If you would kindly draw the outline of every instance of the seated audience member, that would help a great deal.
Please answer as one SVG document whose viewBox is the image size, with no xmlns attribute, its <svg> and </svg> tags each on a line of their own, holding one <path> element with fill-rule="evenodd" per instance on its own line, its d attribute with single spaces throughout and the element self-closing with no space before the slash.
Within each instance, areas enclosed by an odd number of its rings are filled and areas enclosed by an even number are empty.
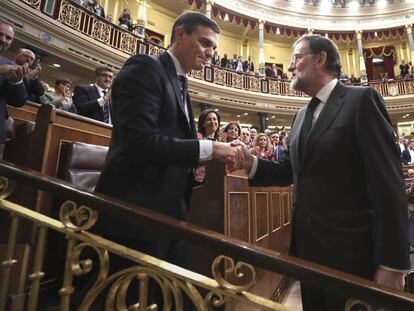
<svg viewBox="0 0 414 311">
<path fill-rule="evenodd" d="M 27 65 L 29 69 L 28 74 L 23 78 L 23 82 L 25 85 L 28 97 L 28 100 L 39 103 L 39 97 L 44 94 L 44 90 L 41 84 L 39 77 L 40 71 L 41 73 L 41 68 L 40 64 L 34 64 L 36 57 L 32 50 L 21 48 L 18 52 L 15 59 L 15 63 L 20 66 Z"/>
<path fill-rule="evenodd" d="M 223 68 L 227 68 L 227 66 L 229 63 L 228 55 L 226 54 L 225 53 L 222 59 L 221 57 L 220 66 Z"/>
<path fill-rule="evenodd" d="M 219 129 L 220 121 L 220 116 L 217 111 L 209 109 L 201 112 L 198 121 L 198 129 L 197 138 L 201 140 L 207 140 L 218 141 L 220 136 L 220 127 Z M 196 170 L 195 179 L 197 182 L 202 183 L 205 177 L 205 165 L 200 165 Z"/>
<path fill-rule="evenodd" d="M 283 73 L 282 76 L 282 80 L 289 80 L 288 74 L 287 73 Z"/>
<path fill-rule="evenodd" d="M 252 61 L 251 60 L 251 56 L 248 56 L 248 58 L 243 64 L 243 71 L 247 73 L 254 73 L 254 65 Z"/>
<path fill-rule="evenodd" d="M 42 81 L 40 81 L 43 89 L 44 90 L 44 94 L 45 93 L 49 92 L 49 88 L 50 88 L 48 84 L 46 82 Z"/>
<path fill-rule="evenodd" d="M 275 147 L 274 158 L 275 160 L 279 160 L 281 159 L 284 152 L 287 148 L 287 141 L 288 135 L 285 133 L 279 135 L 278 143 Z"/>
<path fill-rule="evenodd" d="M 257 131 L 253 126 L 250 130 L 250 137 L 252 142 L 253 142 L 257 135 Z"/>
<path fill-rule="evenodd" d="M 71 89 L 70 90 L 71 83 L 68 79 L 63 78 L 56 80 L 55 85 L 55 92 L 49 92 L 40 97 L 40 102 L 42 105 L 49 104 L 54 106 L 59 109 L 70 112 L 76 113 L 76 109 L 74 105 L 73 105 Z"/>
<path fill-rule="evenodd" d="M 262 158 L 270 160 L 274 160 L 274 149 L 272 144 L 269 138 L 266 134 L 262 133 L 261 133 L 256 136 L 256 137 L 252 144 L 252 148 L 248 151 L 252 154 L 258 157 L 258 158 Z"/>
<path fill-rule="evenodd" d="M 5 126 L 6 116 L 6 105 L 11 105 L 16 107 L 20 107 L 24 105 L 28 97 L 23 79 L 28 74 L 29 69 L 27 64 L 17 65 L 10 60 L 0 55 L 0 159 L 3 158 L 4 145 L 6 141 L 6 130 Z M 14 27 L 7 21 L 0 18 L 0 52 L 6 51 L 10 46 L 14 38 Z"/>
<path fill-rule="evenodd" d="M 249 149 L 251 146 L 250 132 L 249 129 L 245 128 L 242 128 L 241 131 L 241 140 L 246 146 Z"/>
<path fill-rule="evenodd" d="M 342 72 L 341 72 L 339 80 L 340 81 L 343 83 L 345 83 L 348 79 L 348 75 L 346 73 Z"/>
<path fill-rule="evenodd" d="M 91 11 L 97 15 L 102 17 L 105 18 L 105 14 L 104 9 L 100 4 L 100 0 L 92 0 L 92 2 L 88 2 L 87 8 Z"/>
<path fill-rule="evenodd" d="M 360 81 L 359 79 L 354 76 L 354 74 L 351 74 L 350 79 L 349 79 L 352 84 L 359 83 Z"/>
<path fill-rule="evenodd" d="M 233 63 L 233 70 L 237 71 L 238 72 L 243 72 L 243 60 L 242 56 L 238 56 L 238 57 Z"/>
<path fill-rule="evenodd" d="M 129 9 L 125 8 L 122 13 L 120 17 L 118 18 L 119 24 L 119 26 L 129 30 L 130 31 L 131 31 L 133 27 L 133 23 Z"/>
<path fill-rule="evenodd" d="M 401 62 L 400 67 L 399 65 L 400 71 L 400 75 L 403 79 L 404 78 L 409 75 L 409 71 L 410 69 L 408 64 L 406 64 L 404 59 L 402 59 Z"/>
<path fill-rule="evenodd" d="M 207 140 L 218 141 L 219 139 L 220 116 L 217 111 L 216 111 L 210 109 L 206 110 L 205 110 L 200 114 L 198 122 L 198 138 L 201 139 Z"/>
<path fill-rule="evenodd" d="M 230 121 L 225 127 L 221 136 L 220 141 L 228 143 L 238 139 L 241 132 L 240 126 L 239 126 L 238 122 L 234 121 Z"/>
<path fill-rule="evenodd" d="M 272 64 L 272 67 L 268 69 L 266 69 L 266 77 L 273 78 L 278 78 L 278 72 L 276 64 Z"/>
<path fill-rule="evenodd" d="M 276 131 L 272 131 L 274 132 L 269 132 L 268 136 L 273 147 L 275 148 L 279 143 L 279 133 Z"/>
<path fill-rule="evenodd" d="M 414 169 L 409 169 L 407 172 L 407 177 L 405 180 L 406 184 L 406 188 L 407 200 L 411 208 L 414 203 Z"/>
<path fill-rule="evenodd" d="M 111 112 L 111 93 L 110 89 L 112 84 L 113 76 L 113 71 L 107 67 L 98 67 L 95 71 L 95 84 L 91 86 L 89 85 L 77 85 L 74 90 L 73 102 L 79 115 L 85 116 L 102 122 L 111 123 L 110 110 Z"/>
<path fill-rule="evenodd" d="M 217 50 L 215 50 L 212 57 L 211 62 L 211 64 L 216 66 L 220 66 L 220 58 L 218 54 Z"/>
<path fill-rule="evenodd" d="M 402 156 L 402 161 L 404 165 L 413 164 L 414 160 L 414 141 L 410 141 L 409 145 L 408 143 L 408 148 L 402 151 L 402 153 L 401 158 Z"/>
<path fill-rule="evenodd" d="M 76 3 L 81 6 L 85 8 L 87 8 L 89 3 L 88 2 L 87 0 L 70 0 L 75 3 Z"/>
<path fill-rule="evenodd" d="M 398 139 L 397 143 L 397 147 L 399 148 L 400 153 L 402 153 L 406 148 L 407 150 L 407 144 L 404 140 L 404 136 L 399 136 Z"/>
</svg>

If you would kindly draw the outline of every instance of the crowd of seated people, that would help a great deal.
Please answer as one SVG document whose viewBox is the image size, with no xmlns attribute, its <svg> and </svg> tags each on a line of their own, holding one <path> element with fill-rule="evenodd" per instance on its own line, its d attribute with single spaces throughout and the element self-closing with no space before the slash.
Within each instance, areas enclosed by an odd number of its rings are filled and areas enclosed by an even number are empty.
<svg viewBox="0 0 414 311">
<path fill-rule="evenodd" d="M 288 133 L 284 128 L 280 129 L 276 128 L 272 131 L 266 129 L 264 133 L 258 133 L 256 129 L 252 127 L 252 128 L 241 127 L 238 121 L 229 121 L 224 127 L 220 127 L 221 118 L 217 111 L 209 109 L 202 111 L 198 119 L 198 132 L 197 137 L 201 140 L 210 140 L 230 143 L 236 140 L 243 142 L 246 145 L 250 152 L 258 157 L 273 160 L 281 160 L 283 153 L 287 148 L 287 143 Z M 205 166 L 200 166 L 197 170 L 196 179 L 200 182 L 204 181 L 205 171 Z"/>
</svg>

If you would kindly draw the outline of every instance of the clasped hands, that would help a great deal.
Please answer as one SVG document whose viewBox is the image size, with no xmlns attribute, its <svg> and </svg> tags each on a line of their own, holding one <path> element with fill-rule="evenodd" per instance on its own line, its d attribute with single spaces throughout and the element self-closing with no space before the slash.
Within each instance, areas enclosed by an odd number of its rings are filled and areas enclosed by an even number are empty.
<svg viewBox="0 0 414 311">
<path fill-rule="evenodd" d="M 27 64 L 20 66 L 21 65 L 11 64 L 0 65 L 0 74 L 10 72 L 11 74 L 9 81 L 13 83 L 19 82 L 21 80 L 29 73 L 29 69 Z"/>
<path fill-rule="evenodd" d="M 213 159 L 216 159 L 225 163 L 228 171 L 233 172 L 241 169 L 245 169 L 248 174 L 253 164 L 253 157 L 248 151 L 245 145 L 241 142 L 237 140 L 230 143 L 213 142 Z"/>
</svg>

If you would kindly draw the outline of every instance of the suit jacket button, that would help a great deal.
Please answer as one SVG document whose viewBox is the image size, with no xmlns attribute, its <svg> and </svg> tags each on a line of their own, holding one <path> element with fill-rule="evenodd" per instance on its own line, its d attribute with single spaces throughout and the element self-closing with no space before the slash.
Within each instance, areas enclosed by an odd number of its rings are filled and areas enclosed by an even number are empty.
<svg viewBox="0 0 414 311">
<path fill-rule="evenodd" d="M 306 220 L 307 222 L 311 222 L 311 218 L 308 216 L 307 215 Z"/>
</svg>

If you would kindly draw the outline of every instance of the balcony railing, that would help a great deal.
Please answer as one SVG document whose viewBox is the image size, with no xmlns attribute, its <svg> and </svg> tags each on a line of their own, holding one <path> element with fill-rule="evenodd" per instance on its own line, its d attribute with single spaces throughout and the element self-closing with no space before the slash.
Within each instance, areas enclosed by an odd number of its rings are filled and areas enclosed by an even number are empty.
<svg viewBox="0 0 414 311">
<path fill-rule="evenodd" d="M 387 288 L 370 281 L 359 278 L 237 240 L 182 222 L 167 217 L 148 210 L 76 189 L 68 183 L 36 173 L 23 170 L 6 162 L 0 162 L 0 200 L 0 208 L 10 216 L 10 222 L 7 247 L 1 266 L 0 291 L 0 311 L 4 310 L 11 269 L 16 263 L 15 257 L 16 239 L 19 224 L 22 220 L 34 222 L 37 233 L 31 236 L 35 246 L 32 272 L 29 277 L 30 284 L 28 310 L 37 310 L 40 282 L 44 275 L 45 242 L 48 229 L 62 234 L 66 240 L 66 260 L 61 291 L 60 310 L 69 310 L 70 300 L 74 291 L 73 282 L 77 277 L 89 275 L 92 265 L 92 260 L 88 258 L 80 259 L 83 251 L 89 247 L 97 254 L 99 269 L 95 282 L 82 301 L 79 310 L 88 310 L 98 296 L 108 289 L 106 300 L 108 309 L 126 310 L 125 293 L 132 279 L 137 279 L 140 287 L 139 304 L 130 309 L 155 310 L 147 305 L 148 281 L 153 278 L 161 288 L 165 305 L 163 310 L 182 310 L 183 295 L 187 296 L 194 304 L 197 310 L 211 310 L 218 306 L 224 305 L 230 310 L 234 310 L 234 305 L 241 302 L 265 310 L 289 310 L 282 305 L 247 292 L 255 281 L 255 268 L 262 268 L 308 282 L 358 299 L 349 299 L 345 311 L 351 310 L 356 305 L 365 305 L 366 310 L 383 310 L 379 306 L 401 311 L 414 309 L 414 296 Z M 223 254 L 217 257 L 212 264 L 213 279 L 201 275 L 146 255 L 138 251 L 124 247 L 89 232 L 99 216 L 97 210 L 106 212 L 107 217 L 124 217 L 139 226 L 144 224 L 148 227 L 154 227 L 170 236 L 188 241 Z M 60 221 L 11 202 L 6 198 L 12 194 L 16 183 L 51 193 L 65 200 L 60 209 Z M 114 255 L 124 257 L 138 264 L 109 275 L 109 259 Z M 235 284 L 221 274 L 223 265 L 239 282 Z M 243 261 L 235 263 L 233 257 Z M 204 288 L 205 292 L 198 289 Z"/>
<path fill-rule="evenodd" d="M 143 39 L 136 34 L 118 26 L 96 15 L 90 11 L 68 0 L 17 0 L 27 4 L 63 24 L 82 33 L 92 39 L 130 55 L 134 55 L 138 53 L 152 55 L 157 55 L 166 49 L 154 43 Z M 190 74 L 193 78 L 236 89 L 255 93 L 300 97 L 306 96 L 304 93 L 291 90 L 289 81 L 279 80 L 234 71 L 214 66 L 206 66 L 202 71 L 194 71 Z M 372 82 L 368 84 L 379 91 L 382 96 L 393 96 L 410 95 L 414 94 L 414 80 L 391 80 L 386 82 Z"/>
</svg>

